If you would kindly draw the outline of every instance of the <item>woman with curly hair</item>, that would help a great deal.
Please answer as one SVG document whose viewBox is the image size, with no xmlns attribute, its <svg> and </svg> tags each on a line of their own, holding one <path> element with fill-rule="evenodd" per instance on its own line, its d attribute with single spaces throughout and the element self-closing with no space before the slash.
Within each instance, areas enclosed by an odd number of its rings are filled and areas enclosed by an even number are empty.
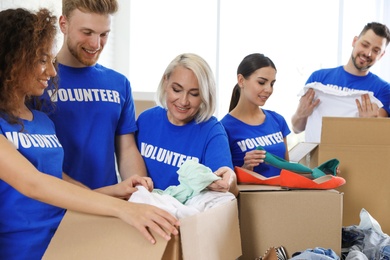
<svg viewBox="0 0 390 260">
<path fill-rule="evenodd" d="M 177 235 L 178 220 L 165 211 L 149 205 L 131 203 L 127 201 L 98 193 L 62 180 L 62 166 L 64 151 L 56 135 L 53 122 L 42 112 L 31 108 L 30 104 L 33 98 L 42 95 L 50 79 L 56 77 L 55 60 L 53 49 L 56 32 L 56 18 L 46 9 L 42 9 L 35 13 L 20 8 L 0 11 L 0 170 L 0 259 L 41 259 L 64 214 L 64 208 L 87 213 L 118 217 L 139 230 L 153 244 L 155 240 L 149 231 L 154 231 L 169 241 L 171 234 Z M 138 176 L 128 180 L 128 190 L 138 184 L 148 187 L 152 187 L 148 180 Z"/>
</svg>

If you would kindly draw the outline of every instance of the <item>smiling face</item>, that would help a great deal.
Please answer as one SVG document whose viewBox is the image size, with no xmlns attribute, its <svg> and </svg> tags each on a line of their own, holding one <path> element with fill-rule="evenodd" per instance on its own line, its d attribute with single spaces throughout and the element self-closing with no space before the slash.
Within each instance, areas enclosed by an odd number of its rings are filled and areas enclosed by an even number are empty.
<svg viewBox="0 0 390 260">
<path fill-rule="evenodd" d="M 200 106 L 202 102 L 199 88 L 198 81 L 194 73 L 189 69 L 185 68 L 181 66 L 177 66 L 171 73 L 169 78 L 165 78 L 164 85 L 165 90 L 166 94 L 166 101 L 168 112 L 167 112 L 169 121 L 173 124 L 179 126 L 184 125 L 194 119 L 199 110 Z"/>
<path fill-rule="evenodd" d="M 48 87 L 48 82 L 51 77 L 55 77 L 57 73 L 54 66 L 55 60 L 55 55 L 50 52 L 46 52 L 41 54 L 37 61 L 36 60 L 34 68 L 31 72 L 31 76 L 26 79 L 27 82 L 25 83 L 28 87 L 26 95 L 31 96 L 41 96 L 46 88 Z"/>
<path fill-rule="evenodd" d="M 273 92 L 273 86 L 276 80 L 276 70 L 271 67 L 264 67 L 254 71 L 246 80 L 240 73 L 238 76 L 238 82 L 241 89 L 240 97 L 245 99 L 256 106 L 263 106 L 266 102 Z"/>
<path fill-rule="evenodd" d="M 68 52 L 68 58 L 64 63 L 69 66 L 76 67 L 93 66 L 98 60 L 100 55 L 107 41 L 110 30 L 111 22 L 111 15 L 103 15 L 92 13 L 84 13 L 77 9 L 76 9 L 71 13 L 70 17 L 60 16 L 60 26 L 61 30 L 64 34 L 64 40 L 66 47 L 61 50 Z"/>
<path fill-rule="evenodd" d="M 386 39 L 375 34 L 373 30 L 369 30 L 364 34 L 359 37 L 355 37 L 353 41 L 353 50 L 351 55 L 351 59 L 355 69 L 360 72 L 368 73 L 369 68 L 373 66 L 383 55 L 385 51 L 386 45 Z"/>
</svg>

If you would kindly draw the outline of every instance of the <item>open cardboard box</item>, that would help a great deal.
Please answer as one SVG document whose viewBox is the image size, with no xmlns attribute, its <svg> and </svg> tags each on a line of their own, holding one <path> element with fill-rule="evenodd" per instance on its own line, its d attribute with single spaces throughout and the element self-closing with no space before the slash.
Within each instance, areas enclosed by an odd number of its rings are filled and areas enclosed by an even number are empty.
<svg viewBox="0 0 390 260">
<path fill-rule="evenodd" d="M 324 117 L 322 124 L 322 131 L 321 142 L 319 148 L 319 161 L 325 161 L 332 158 L 337 158 L 340 162 L 341 177 L 346 178 L 346 184 L 337 189 L 344 193 L 344 203 L 343 226 L 359 225 L 360 221 L 360 212 L 363 207 L 376 219 L 382 228 L 383 232 L 390 234 L 390 191 L 389 187 L 390 181 L 390 118 L 346 118 Z"/>
<path fill-rule="evenodd" d="M 241 243 L 238 218 L 237 199 L 193 216 L 187 217 L 180 220 L 180 237 L 174 237 L 168 242 L 161 238 L 157 234 L 153 234 L 157 241 L 155 245 L 150 244 L 136 229 L 117 218 L 91 215 L 68 211 L 65 215 L 59 227 L 45 253 L 43 259 L 47 260 L 92 259 L 97 260 L 102 259 L 167 259 L 171 260 L 186 259 L 206 260 L 237 259 L 241 254 Z"/>
<path fill-rule="evenodd" d="M 289 150 L 289 156 L 290 162 L 299 163 L 309 167 L 309 168 L 313 168 L 318 166 L 318 154 L 319 150 L 318 148 L 319 144 L 317 143 L 300 142 L 293 147 Z"/>
<path fill-rule="evenodd" d="M 343 194 L 335 190 L 288 190 L 278 186 L 256 185 L 239 185 L 240 192 L 239 199 L 239 204 L 240 226 L 242 245 L 242 256 L 238 259 L 243 260 L 251 260 L 264 255 L 267 249 L 274 247 L 283 246 L 286 250 L 289 257 L 294 253 L 303 251 L 307 249 L 317 247 L 330 248 L 340 256 L 341 252 L 342 220 Z"/>
</svg>

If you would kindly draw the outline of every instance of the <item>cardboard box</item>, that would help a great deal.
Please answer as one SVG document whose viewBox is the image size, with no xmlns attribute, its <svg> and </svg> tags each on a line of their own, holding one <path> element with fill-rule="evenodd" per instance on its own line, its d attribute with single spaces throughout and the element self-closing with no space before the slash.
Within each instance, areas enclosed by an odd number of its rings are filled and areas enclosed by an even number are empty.
<svg viewBox="0 0 390 260">
<path fill-rule="evenodd" d="M 97 260 L 102 259 L 165 259 L 169 260 L 184 259 L 208 260 L 237 259 L 241 254 L 241 244 L 238 218 L 237 199 L 193 216 L 181 219 L 180 237 L 175 237 L 168 242 L 154 234 L 157 241 L 155 245 L 150 244 L 136 229 L 117 218 L 97 216 L 68 211 L 65 215 L 46 252 L 43 259 L 47 260 L 92 259 Z"/>
<path fill-rule="evenodd" d="M 300 142 L 293 147 L 289 150 L 289 161 L 302 164 L 311 168 L 318 166 L 318 148 L 319 144 L 317 143 Z"/>
<path fill-rule="evenodd" d="M 156 106 L 156 105 L 155 101 L 151 100 L 135 100 L 134 103 L 135 101 L 136 118 L 144 111 L 152 107 Z"/>
<path fill-rule="evenodd" d="M 344 193 L 344 203 L 343 226 L 359 225 L 360 221 L 360 212 L 363 207 L 378 221 L 382 228 L 383 232 L 390 234 L 390 191 L 389 187 L 390 181 L 390 119 L 386 118 L 339 118 L 323 117 L 321 143 L 319 149 L 319 161 L 325 161 L 332 158 L 336 158 L 340 160 L 341 176 L 346 179 L 346 184 L 337 189 Z"/>
<path fill-rule="evenodd" d="M 139 114 L 140 114 L 144 111 L 152 107 L 156 106 L 155 97 L 155 92 L 141 92 L 133 91 L 133 97 L 135 105 L 135 110 L 136 118 L 138 118 Z"/>
<path fill-rule="evenodd" d="M 286 249 L 289 258 L 293 253 L 316 247 L 330 248 L 340 256 L 341 252 L 342 220 L 342 216 L 343 194 L 335 190 L 288 190 L 276 187 L 261 185 L 239 185 L 240 190 L 239 201 L 239 210 L 240 226 L 243 255 L 238 259 L 243 260 L 249 259 L 252 260 L 258 257 L 263 256 L 268 248 L 282 246 Z"/>
</svg>

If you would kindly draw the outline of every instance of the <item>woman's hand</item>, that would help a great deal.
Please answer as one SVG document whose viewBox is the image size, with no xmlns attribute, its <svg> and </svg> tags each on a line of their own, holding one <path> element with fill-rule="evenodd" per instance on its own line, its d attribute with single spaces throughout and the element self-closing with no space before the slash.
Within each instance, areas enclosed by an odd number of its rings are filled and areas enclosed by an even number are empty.
<svg viewBox="0 0 390 260">
<path fill-rule="evenodd" d="M 244 157 L 244 163 L 242 167 L 249 170 L 253 171 L 253 168 L 257 166 L 261 163 L 265 163 L 264 162 L 266 151 L 264 150 L 256 150 L 256 149 L 246 153 Z"/>
<path fill-rule="evenodd" d="M 166 240 L 170 240 L 172 235 L 178 235 L 178 227 L 180 224 L 178 220 L 169 213 L 157 207 L 151 205 L 138 203 L 126 202 L 128 204 L 121 206 L 119 218 L 129 224 L 133 226 L 149 241 L 153 244 L 157 243 L 151 232 L 153 231 Z"/>
<path fill-rule="evenodd" d="M 215 181 L 208 186 L 208 189 L 211 190 L 216 191 L 225 192 L 229 191 L 232 184 L 235 178 L 234 179 L 235 174 L 233 170 L 231 168 L 224 166 L 215 171 L 214 174 L 220 177 L 221 177 L 221 179 Z"/>
<path fill-rule="evenodd" d="M 223 166 L 213 173 L 222 178 L 222 179 L 215 181 L 207 187 L 210 190 L 222 192 L 230 192 L 237 197 L 239 192 L 237 184 L 237 181 L 235 172 L 230 168 L 226 166 Z"/>
<path fill-rule="evenodd" d="M 136 175 L 134 175 L 117 184 L 100 188 L 95 190 L 95 191 L 118 198 L 127 200 L 130 198 L 131 194 L 139 190 L 135 187 L 141 185 L 145 187 L 148 191 L 152 191 L 154 186 L 153 185 L 153 181 L 148 177 L 143 177 Z"/>
</svg>

